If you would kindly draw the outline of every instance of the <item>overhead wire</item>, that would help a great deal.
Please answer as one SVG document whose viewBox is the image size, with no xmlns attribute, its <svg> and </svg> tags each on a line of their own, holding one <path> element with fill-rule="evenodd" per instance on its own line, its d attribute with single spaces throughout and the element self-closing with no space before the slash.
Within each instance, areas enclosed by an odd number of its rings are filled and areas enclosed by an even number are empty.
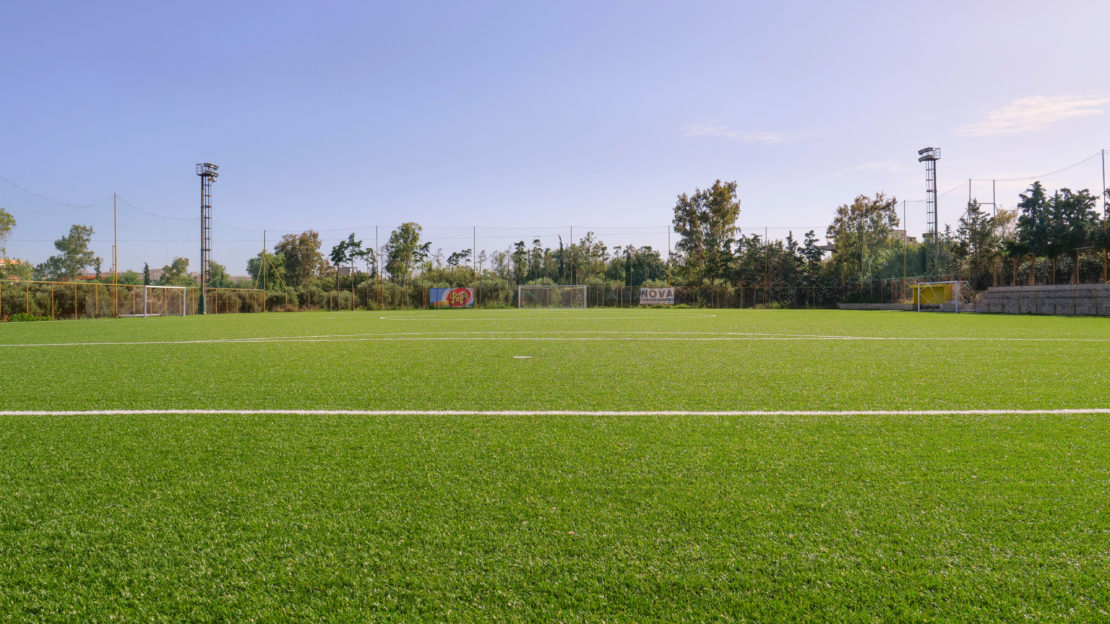
<svg viewBox="0 0 1110 624">
<path fill-rule="evenodd" d="M 988 182 L 1006 182 L 1034 180 L 1051 176 L 1083 164 L 1101 155 L 1101 150 L 1081 160 L 1062 168 L 1046 173 L 1036 175 L 1020 177 L 1002 178 L 971 178 L 973 181 Z"/>
<path fill-rule="evenodd" d="M 113 198 L 110 196 L 105 198 L 88 204 L 78 204 L 50 197 L 26 188 L 5 177 L 0 176 L 0 180 L 24 192 L 48 201 L 74 208 L 90 208 L 106 202 Z"/>
</svg>

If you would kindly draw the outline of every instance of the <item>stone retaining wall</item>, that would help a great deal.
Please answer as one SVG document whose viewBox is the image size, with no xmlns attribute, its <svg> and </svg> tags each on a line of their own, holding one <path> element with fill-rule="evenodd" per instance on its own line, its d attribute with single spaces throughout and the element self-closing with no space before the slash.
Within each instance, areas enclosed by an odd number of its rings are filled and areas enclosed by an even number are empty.
<svg viewBox="0 0 1110 624">
<path fill-rule="evenodd" d="M 1081 284 L 1077 285 L 994 287 L 979 295 L 974 304 L 973 311 L 986 313 L 1019 314 L 1069 315 L 1110 316 L 1110 284 Z"/>
<path fill-rule="evenodd" d="M 913 304 L 889 303 L 884 304 L 880 303 L 838 303 L 837 308 L 843 310 L 891 310 L 908 311 L 916 309 Z"/>
</svg>

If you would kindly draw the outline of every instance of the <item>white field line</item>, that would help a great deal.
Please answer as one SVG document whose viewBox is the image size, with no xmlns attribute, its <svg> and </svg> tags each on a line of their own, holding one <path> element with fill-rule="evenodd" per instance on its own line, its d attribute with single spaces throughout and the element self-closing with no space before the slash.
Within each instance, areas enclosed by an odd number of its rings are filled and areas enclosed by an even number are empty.
<svg viewBox="0 0 1110 624">
<path fill-rule="evenodd" d="M 1110 408 L 1076 408 L 1072 409 L 961 409 L 939 410 L 694 410 L 445 410 L 410 410 L 286 409 L 132 409 L 108 410 L 0 410 L 0 416 L 9 417 L 32 416 L 199 415 L 257 415 L 342 416 L 528 416 L 938 416 L 953 415 L 1087 415 L 1110 414 Z"/>
<path fill-rule="evenodd" d="M 1110 338 L 970 337 L 948 336 L 870 336 L 806 334 L 786 334 L 751 332 L 616 331 L 592 330 L 567 330 L 535 331 L 456 331 L 335 334 L 292 336 L 179 340 L 46 343 L 16 343 L 0 344 L 0 348 L 22 348 L 61 347 L 228 344 L 335 342 L 411 342 L 469 341 L 586 342 L 709 342 L 732 341 L 846 341 L 911 342 L 995 342 L 1042 343 L 1110 343 Z"/>
<path fill-rule="evenodd" d="M 523 317 L 466 317 L 452 318 L 443 316 L 429 317 L 413 317 L 379 316 L 379 320 L 415 322 L 438 322 L 442 321 L 449 322 L 492 321 L 547 321 L 552 320 L 545 318 Z M 695 319 L 716 318 L 717 314 L 685 315 L 674 317 L 666 317 L 647 314 L 649 315 L 626 315 L 584 316 L 561 320 L 612 320 L 623 321 L 627 319 L 659 319 L 671 320 L 675 318 L 688 319 Z M 574 312 L 567 311 L 563 313 L 569 314 Z"/>
</svg>

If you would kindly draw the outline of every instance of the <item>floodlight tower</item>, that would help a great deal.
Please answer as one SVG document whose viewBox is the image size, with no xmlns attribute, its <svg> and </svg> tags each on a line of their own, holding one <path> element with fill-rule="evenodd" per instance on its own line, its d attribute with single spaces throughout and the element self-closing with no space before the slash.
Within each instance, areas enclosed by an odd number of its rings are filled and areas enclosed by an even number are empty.
<svg viewBox="0 0 1110 624">
<path fill-rule="evenodd" d="M 201 246 L 199 276 L 200 286 L 200 296 L 198 302 L 198 314 L 206 314 L 205 300 L 206 288 L 210 270 L 211 238 L 211 186 L 218 177 L 218 166 L 211 163 L 197 163 L 196 168 L 196 174 L 201 177 Z"/>
<path fill-rule="evenodd" d="M 934 250 L 934 263 L 939 260 L 939 222 L 938 218 L 936 166 L 935 162 L 941 158 L 941 148 L 927 147 L 918 151 L 920 162 L 926 162 L 926 213 L 927 234 L 931 232 L 933 236 Z"/>
</svg>

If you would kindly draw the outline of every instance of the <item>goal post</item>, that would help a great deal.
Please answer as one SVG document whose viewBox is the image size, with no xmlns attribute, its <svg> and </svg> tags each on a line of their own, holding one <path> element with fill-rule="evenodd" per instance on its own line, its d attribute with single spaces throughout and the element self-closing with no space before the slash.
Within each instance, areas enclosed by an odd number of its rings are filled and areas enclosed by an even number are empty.
<svg viewBox="0 0 1110 624">
<path fill-rule="evenodd" d="M 135 287 L 138 291 L 136 296 L 130 298 L 126 313 L 122 313 L 118 316 L 146 317 L 155 316 L 185 316 L 187 312 L 186 286 L 167 286 L 145 285 Z"/>
<path fill-rule="evenodd" d="M 935 281 L 931 282 L 918 282 L 912 286 L 913 294 L 912 302 L 915 306 L 917 311 L 938 311 L 959 313 L 969 311 L 970 302 L 973 293 L 969 283 L 965 281 Z"/>
<path fill-rule="evenodd" d="M 538 285 L 518 285 L 518 308 L 587 308 L 587 287 L 583 285 Z"/>
</svg>

